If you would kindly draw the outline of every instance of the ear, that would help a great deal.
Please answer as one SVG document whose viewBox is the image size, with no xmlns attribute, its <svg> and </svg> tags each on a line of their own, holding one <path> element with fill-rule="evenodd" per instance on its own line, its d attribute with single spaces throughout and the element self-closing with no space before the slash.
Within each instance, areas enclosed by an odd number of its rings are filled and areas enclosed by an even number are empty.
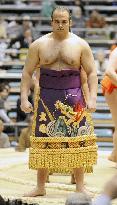
<svg viewBox="0 0 117 205">
<path fill-rule="evenodd" d="M 53 26 L 53 22 L 52 19 L 50 23 L 51 25 L 52 26 Z"/>
<path fill-rule="evenodd" d="M 70 28 L 72 25 L 72 20 L 70 20 Z"/>
</svg>

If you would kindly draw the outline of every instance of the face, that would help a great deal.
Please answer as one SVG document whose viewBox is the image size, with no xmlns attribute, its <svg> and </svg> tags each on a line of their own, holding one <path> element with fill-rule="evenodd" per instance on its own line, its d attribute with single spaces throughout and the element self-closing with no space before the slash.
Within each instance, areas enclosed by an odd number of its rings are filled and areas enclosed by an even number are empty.
<svg viewBox="0 0 117 205">
<path fill-rule="evenodd" d="M 2 98 L 4 98 L 8 96 L 8 90 L 5 88 L 1 93 Z"/>
<path fill-rule="evenodd" d="M 77 17 L 81 17 L 82 15 L 82 11 L 80 7 L 77 7 L 76 11 L 75 12 L 77 13 L 75 13 Z"/>
<path fill-rule="evenodd" d="M 30 27 L 30 21 L 28 20 L 23 20 L 23 26 L 26 27 Z"/>
<path fill-rule="evenodd" d="M 69 29 L 71 25 L 71 20 L 69 20 L 69 13 L 66 11 L 55 10 L 53 14 L 53 19 L 51 24 L 53 29 L 53 32 L 57 34 L 57 33 L 60 34 L 60 33 L 64 34 L 69 33 Z"/>
</svg>

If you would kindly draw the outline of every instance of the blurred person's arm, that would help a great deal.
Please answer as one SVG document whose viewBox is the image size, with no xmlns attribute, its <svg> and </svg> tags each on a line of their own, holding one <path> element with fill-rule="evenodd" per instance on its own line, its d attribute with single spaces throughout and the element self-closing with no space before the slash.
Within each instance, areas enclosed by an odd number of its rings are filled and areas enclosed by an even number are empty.
<svg viewBox="0 0 117 205">
<path fill-rule="evenodd" d="M 94 205 L 111 205 L 111 200 L 113 200 L 117 198 L 117 174 L 115 175 L 105 184 L 104 189 L 102 195 L 99 196 L 93 204 Z"/>
<path fill-rule="evenodd" d="M 0 116 L 3 121 L 7 123 L 10 123 L 11 121 L 11 120 L 8 116 L 5 110 L 6 109 L 0 109 Z"/>
<path fill-rule="evenodd" d="M 97 198 L 95 202 L 94 201 L 92 205 L 111 205 L 111 200 L 109 196 L 102 194 L 104 195 L 102 195 L 98 197 Z"/>
<path fill-rule="evenodd" d="M 110 57 L 109 58 L 108 66 L 106 71 L 105 74 L 106 75 L 109 77 L 113 84 L 115 84 L 117 87 L 117 48 L 115 48 L 111 53 Z"/>
<path fill-rule="evenodd" d="M 16 151 L 25 151 L 26 149 L 26 135 L 27 133 L 25 128 L 23 129 L 22 129 L 21 133 L 20 133 L 18 146 L 16 147 Z"/>
</svg>

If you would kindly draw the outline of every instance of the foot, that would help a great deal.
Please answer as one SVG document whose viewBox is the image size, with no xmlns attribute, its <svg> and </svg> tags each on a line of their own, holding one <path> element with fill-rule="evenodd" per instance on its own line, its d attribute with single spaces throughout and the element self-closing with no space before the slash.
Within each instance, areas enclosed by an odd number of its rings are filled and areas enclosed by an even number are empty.
<svg viewBox="0 0 117 205">
<path fill-rule="evenodd" d="M 74 174 L 71 174 L 71 184 L 76 184 Z M 86 182 L 84 182 L 84 185 L 86 185 Z"/>
<path fill-rule="evenodd" d="M 92 198 L 92 196 L 93 198 L 95 194 L 94 193 L 94 192 L 89 190 L 85 188 L 81 188 L 83 189 L 76 189 L 76 192 L 80 192 L 84 193 Z"/>
<path fill-rule="evenodd" d="M 45 189 L 42 189 L 36 188 L 30 192 L 27 193 L 22 196 L 25 197 L 31 197 L 42 196 L 46 195 L 46 193 Z"/>
</svg>

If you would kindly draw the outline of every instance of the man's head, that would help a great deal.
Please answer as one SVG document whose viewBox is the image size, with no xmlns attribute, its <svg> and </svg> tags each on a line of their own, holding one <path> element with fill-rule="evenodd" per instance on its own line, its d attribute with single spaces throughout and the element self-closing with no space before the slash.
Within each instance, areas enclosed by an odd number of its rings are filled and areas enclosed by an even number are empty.
<svg viewBox="0 0 117 205">
<path fill-rule="evenodd" d="M 80 6 L 76 7 L 75 8 L 73 11 L 72 15 L 78 18 L 81 18 L 82 16 L 82 10 Z"/>
<path fill-rule="evenodd" d="M 65 205 L 92 205 L 92 201 L 90 197 L 86 194 L 84 193 L 79 193 L 81 192 L 77 193 L 74 193 L 69 196 L 68 197 L 66 201 Z"/>
<path fill-rule="evenodd" d="M 57 7 L 52 11 L 51 20 L 51 24 L 53 28 L 53 32 L 58 33 L 68 33 L 70 31 L 71 23 L 72 23 L 71 20 L 71 16 L 70 12 L 67 8 L 61 7 Z"/>
<path fill-rule="evenodd" d="M 30 16 L 26 15 L 24 16 L 23 17 L 23 21 L 22 22 L 23 28 L 27 30 L 28 29 L 30 29 L 32 24 L 31 21 Z"/>
</svg>

